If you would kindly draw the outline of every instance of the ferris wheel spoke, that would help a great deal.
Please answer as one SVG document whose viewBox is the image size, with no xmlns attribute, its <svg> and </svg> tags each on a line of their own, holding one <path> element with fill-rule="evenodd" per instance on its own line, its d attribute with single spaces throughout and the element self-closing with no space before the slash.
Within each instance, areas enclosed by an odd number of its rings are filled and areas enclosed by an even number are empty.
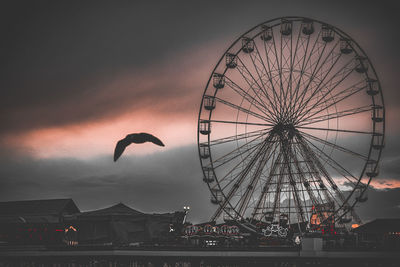
<svg viewBox="0 0 400 267">
<path fill-rule="evenodd" d="M 270 66 L 268 54 L 265 55 L 267 55 L 266 58 L 268 69 L 268 71 L 266 65 L 262 58 L 261 54 L 256 43 L 255 44 L 255 49 L 257 53 L 258 57 L 255 58 L 257 59 L 262 66 L 265 74 L 266 75 L 272 90 L 273 95 L 273 99 L 270 99 L 270 102 L 277 103 L 277 98 L 278 98 L 275 87 L 273 82 L 273 78 Z M 274 110 L 275 110 L 277 113 L 278 109 L 277 105 L 273 105 Z M 264 46 L 266 50 L 266 45 L 264 41 Z"/>
<path fill-rule="evenodd" d="M 261 135 L 259 135 L 251 141 L 247 142 L 231 151 L 220 157 L 212 162 L 212 166 L 216 169 L 225 164 L 242 155 L 248 152 L 250 153 L 253 150 L 259 145 L 259 143 L 255 143 L 254 145 L 253 143 L 258 140 L 259 141 L 263 136 L 267 134 L 266 132 L 265 134 Z M 246 147 L 250 145 L 250 144 L 253 144 L 252 146 L 243 150 Z"/>
<path fill-rule="evenodd" d="M 316 76 L 316 74 L 318 70 L 319 63 L 324 53 L 326 46 L 326 42 L 322 45 L 318 42 L 319 38 L 317 38 L 314 43 L 312 50 L 311 50 L 306 62 L 305 67 L 309 66 L 309 73 L 311 73 L 311 77 L 308 79 L 307 84 L 305 87 L 295 100 L 294 102 L 295 106 L 301 106 L 302 103 L 310 85 Z M 295 89 L 299 90 L 303 75 L 303 72 L 297 84 L 297 88 Z M 312 60 L 314 53 L 317 53 L 317 59 L 313 64 Z M 294 106 L 293 108 L 296 114 L 296 109 Z M 315 50 L 316 46 L 318 48 Z"/>
<path fill-rule="evenodd" d="M 369 106 L 365 106 L 346 110 L 340 111 L 333 113 L 312 118 L 308 117 L 302 120 L 303 122 L 298 124 L 299 126 L 303 126 L 321 122 L 339 118 L 343 117 L 350 116 L 362 113 L 369 112 L 373 111 L 373 110 L 372 106 L 368 105 Z"/>
<path fill-rule="evenodd" d="M 226 137 L 210 140 L 210 147 L 230 142 L 235 142 L 240 140 L 249 138 L 262 135 L 269 130 L 265 129 L 260 129 L 262 130 L 257 130 L 250 132 L 245 133 L 237 135 L 234 135 Z"/>
<path fill-rule="evenodd" d="M 269 73 L 273 73 L 274 70 L 277 74 L 279 70 L 279 66 L 277 62 L 273 60 L 274 56 L 276 59 L 277 57 L 275 53 L 275 50 L 273 46 L 273 42 L 265 42 L 264 40 L 264 50 L 267 63 L 268 71 Z"/>
<path fill-rule="evenodd" d="M 316 180 L 324 196 L 323 200 L 321 196 L 322 204 L 325 200 L 328 203 L 335 203 L 335 202 L 339 204 L 336 198 L 332 194 L 324 182 L 323 177 L 324 177 L 332 187 L 336 188 L 335 191 L 339 190 L 331 178 L 329 174 L 325 169 L 314 152 L 307 144 L 304 140 L 301 135 L 296 135 L 297 139 L 308 160 L 308 164 L 313 172 Z"/>
<path fill-rule="evenodd" d="M 207 120 L 208 122 L 217 123 L 235 124 L 251 125 L 258 126 L 264 126 L 271 127 L 275 126 L 273 124 L 261 123 L 244 122 L 238 121 L 232 121 L 216 120 Z"/>
<path fill-rule="evenodd" d="M 231 199 L 240 187 L 243 182 L 256 162 L 259 158 L 261 154 L 270 141 L 271 141 L 272 135 L 269 135 L 258 149 L 254 154 L 250 161 L 238 175 L 232 181 L 234 180 L 235 182 L 228 192 L 229 193 L 225 195 L 225 198 L 216 211 L 213 216 L 214 219 L 218 217 L 225 208 L 228 203 L 230 203 Z"/>
<path fill-rule="evenodd" d="M 282 75 L 281 82 L 283 92 L 284 110 L 284 115 L 287 115 L 289 107 L 290 96 L 289 98 L 287 94 L 291 93 L 292 88 L 291 81 L 292 83 L 293 63 L 293 34 L 290 34 L 290 37 L 281 35 L 281 54 L 280 52 L 281 60 L 281 69 L 287 71 Z M 298 38 L 301 34 L 299 30 Z M 297 38 L 297 43 L 299 42 Z"/>
<path fill-rule="evenodd" d="M 279 111 L 280 115 L 283 111 L 283 109 L 282 102 L 283 104 L 282 93 L 283 88 L 282 81 L 282 65 L 279 59 L 278 58 L 277 48 L 275 40 L 274 32 L 272 30 L 272 36 L 273 46 L 274 48 L 277 67 L 278 72 L 279 76 L 279 99 L 278 97 L 279 103 L 279 107 L 280 107 Z"/>
<path fill-rule="evenodd" d="M 310 215 L 308 210 L 307 209 L 307 205 L 305 193 L 306 190 L 308 195 L 308 188 L 305 188 L 304 183 L 306 179 L 304 177 L 304 173 L 302 172 L 298 158 L 296 155 L 296 150 L 294 146 L 289 150 L 289 152 L 291 157 L 293 162 L 294 162 L 295 167 L 298 174 L 296 175 L 300 178 L 297 180 L 299 180 L 301 188 L 300 190 L 302 194 L 303 198 L 303 206 L 302 208 L 305 213 L 306 218 L 310 218 L 309 214 Z M 310 200 L 312 199 L 312 196 L 309 196 Z"/>
<path fill-rule="evenodd" d="M 268 118 L 272 119 L 271 115 L 268 114 L 264 109 L 265 109 L 263 104 L 262 104 L 256 99 L 246 91 L 226 76 L 226 84 L 235 92 L 239 95 L 241 96 L 249 103 L 257 109 Z"/>
<path fill-rule="evenodd" d="M 331 187 L 339 197 L 342 202 L 343 203 L 337 202 L 340 206 L 346 205 L 344 204 L 348 202 L 347 201 L 345 197 L 343 193 L 339 187 L 337 186 L 335 182 L 324 167 L 322 163 L 321 163 L 316 155 L 313 151 L 306 143 L 302 142 L 301 142 L 307 151 L 308 150 L 311 156 L 314 160 L 316 164 L 317 168 L 318 168 L 327 180 Z M 304 140 L 299 136 L 300 141 Z M 334 200 L 338 200 L 334 197 L 333 198 Z"/>
<path fill-rule="evenodd" d="M 325 80 L 339 61 L 341 54 L 334 53 L 334 52 L 336 48 L 337 44 L 336 44 L 329 53 L 326 57 L 323 62 L 318 69 L 311 79 L 309 84 L 307 86 L 307 90 L 309 87 L 312 91 L 312 92 L 310 96 L 304 103 L 308 104 L 307 103 L 314 99 L 314 97 L 318 97 L 318 93 L 322 91 L 332 79 L 331 79 L 324 83 Z M 318 75 L 319 77 L 319 81 L 318 85 L 313 88 L 312 82 Z M 328 68 L 324 70 L 323 68 L 327 62 L 330 63 Z"/>
<path fill-rule="evenodd" d="M 338 199 L 334 196 L 332 194 L 328 189 L 328 192 L 332 195 L 334 200 L 336 201 L 340 208 L 346 207 L 346 209 L 351 209 L 350 205 L 348 204 L 348 200 L 350 196 L 346 199 L 346 198 L 341 190 L 330 176 L 316 156 L 314 153 L 313 156 L 315 159 L 317 164 L 321 171 L 325 176 L 331 186 L 331 187 L 335 192 L 339 199 Z M 357 214 L 353 211 L 351 211 L 351 213 L 353 217 L 357 222 L 361 222 L 361 221 Z"/>
<path fill-rule="evenodd" d="M 350 133 L 367 134 L 372 135 L 373 133 L 374 132 L 359 131 L 343 129 L 332 129 L 328 128 L 310 127 L 300 126 L 296 126 L 296 128 L 312 130 L 325 131 L 330 131 L 339 132 Z"/>
<path fill-rule="evenodd" d="M 304 52 L 303 60 L 301 69 L 300 74 L 296 83 L 295 91 L 295 95 L 293 103 L 293 107 L 289 107 L 293 114 L 293 109 L 294 109 L 298 100 L 299 94 L 300 84 L 302 83 L 303 79 L 304 73 L 306 73 L 306 68 L 309 61 L 316 45 L 318 40 L 320 36 L 320 32 L 319 31 L 318 36 L 312 46 L 309 57 L 307 57 L 307 54 L 310 42 L 310 35 L 308 36 L 307 41 L 306 48 Z"/>
<path fill-rule="evenodd" d="M 278 88 L 277 88 L 278 86 L 280 91 L 279 81 L 278 83 L 276 80 L 276 76 L 280 77 L 279 76 L 279 66 L 277 62 L 274 63 L 273 58 L 277 58 L 276 51 L 273 47 L 274 43 L 272 42 L 265 42 L 264 40 L 264 47 L 265 55 L 267 63 L 269 78 L 270 83 L 273 89 L 274 95 L 274 101 L 278 104 L 276 105 L 280 107 L 276 109 L 277 112 L 281 110 L 280 103 L 280 99 L 277 92 Z M 273 75 L 273 72 L 277 73 L 277 75 Z"/>
<path fill-rule="evenodd" d="M 279 210 L 278 204 L 280 204 L 280 199 L 281 193 L 282 187 L 281 189 L 282 184 L 284 177 L 283 179 L 284 168 L 284 164 L 281 164 L 278 178 L 276 187 L 276 191 L 274 195 L 274 198 L 272 208 L 272 218 L 274 218 L 278 207 Z"/>
<path fill-rule="evenodd" d="M 315 87 L 311 85 L 317 75 L 318 71 L 314 73 L 310 79 L 309 83 L 307 84 L 306 88 L 303 92 L 303 94 L 296 111 L 296 116 L 299 117 L 302 112 L 307 106 L 307 105 L 311 100 L 316 95 L 322 90 L 322 88 L 328 87 L 327 84 L 332 82 L 335 77 L 341 74 L 342 69 L 335 73 L 329 80 L 325 82 L 326 78 L 327 78 L 331 71 L 339 61 L 341 54 L 339 54 L 335 59 L 328 70 L 323 77 Z M 306 98 L 305 99 L 306 93 L 309 88 L 310 88 L 311 92 L 310 97 Z M 343 80 L 339 80 L 341 81 L 335 85 L 337 86 L 348 76 L 344 76 Z M 334 48 L 333 48 L 330 53 L 331 56 Z M 326 60 L 329 56 L 328 54 L 328 57 L 324 59 Z M 320 68 L 322 68 L 322 64 Z M 347 74 L 351 74 L 351 72 Z M 351 60 L 350 63 L 352 62 Z"/>
<path fill-rule="evenodd" d="M 241 146 L 242 150 L 238 149 L 236 149 L 217 159 L 212 163 L 214 169 L 218 169 L 219 167 L 223 166 L 228 163 L 237 158 L 240 156 L 247 154 L 245 153 L 249 153 L 249 154 L 255 151 L 259 144 L 260 143 L 257 143 L 247 148 L 244 150 L 243 151 L 243 147 L 247 146 L 250 144 L 246 144 Z M 221 179 L 220 183 L 222 181 Z"/>
<path fill-rule="evenodd" d="M 320 202 L 320 203 L 324 203 L 325 201 L 329 201 L 329 196 L 325 190 L 325 185 L 322 180 L 320 174 L 320 173 L 316 165 L 312 154 L 302 140 L 300 135 L 297 135 L 297 142 L 299 145 L 298 149 L 299 149 L 302 156 L 305 160 L 307 169 L 311 179 L 310 188 L 313 184 L 314 188 L 315 189 L 310 189 L 317 191 Z"/>
<path fill-rule="evenodd" d="M 228 171 L 227 172 L 222 178 L 218 179 L 219 187 L 221 187 L 222 192 L 223 191 L 231 185 L 235 180 L 236 179 L 233 179 L 229 180 L 226 184 L 222 184 L 230 177 L 235 176 L 234 171 L 236 171 L 237 170 L 239 166 L 244 164 L 248 158 L 254 154 L 250 153 L 246 153 L 248 154 L 244 156 L 240 162 L 239 162 Z M 262 143 L 257 143 L 253 148 L 254 151 L 258 149 L 262 146 Z M 216 187 L 217 187 L 217 185 L 213 186 Z"/>
<path fill-rule="evenodd" d="M 366 161 L 368 160 L 368 157 L 366 156 L 351 150 L 338 145 L 322 139 L 307 133 L 300 131 L 305 138 L 309 137 L 308 138 L 323 144 L 329 146 L 334 149 L 348 154 L 359 158 Z"/>
<path fill-rule="evenodd" d="M 241 165 L 249 167 L 249 174 L 252 169 L 259 158 L 254 157 L 254 153 L 248 153 L 237 166 Z M 232 176 L 230 181 L 229 181 L 220 188 L 224 191 L 232 188 L 238 186 L 237 181 L 241 179 L 242 178 L 246 178 L 246 176 L 242 177 L 243 173 L 239 172 L 240 173 L 236 173 L 233 177 Z M 256 153 L 263 149 L 274 146 L 274 143 L 270 141 L 271 135 L 270 135 L 262 142 L 259 143 L 255 145 L 256 150 L 254 148 L 252 152 L 256 151 Z M 232 175 L 235 168 L 232 168 L 229 172 Z M 225 175 L 222 179 L 226 179 L 229 175 Z M 243 183 L 244 183 L 245 179 L 244 179 L 239 186 Z M 259 153 L 260 155 L 263 153 Z"/>
<path fill-rule="evenodd" d="M 321 149 L 308 140 L 306 139 L 305 139 L 311 146 L 315 148 L 321 158 L 325 158 L 327 163 L 347 180 L 355 186 L 358 181 L 358 178 L 357 178 L 349 171 L 340 164 L 330 156 Z M 351 177 L 352 179 L 349 178 Z"/>
<path fill-rule="evenodd" d="M 263 188 L 255 206 L 252 213 L 252 217 L 253 219 L 259 214 L 259 210 L 261 210 L 261 214 L 264 209 L 266 195 L 270 188 L 271 183 L 273 176 L 273 175 L 276 171 L 276 170 L 279 165 L 281 158 L 281 153 L 278 153 L 278 154 L 272 164 L 269 174 L 265 183 L 264 184 Z"/>
<path fill-rule="evenodd" d="M 252 116 L 265 121 L 268 122 L 273 123 L 273 121 L 269 118 L 261 115 L 250 110 L 237 105 L 230 102 L 217 97 L 215 97 L 215 100 L 225 105 Z"/>
<path fill-rule="evenodd" d="M 258 92 L 260 91 L 264 94 L 261 94 L 266 98 L 268 97 L 267 94 L 260 85 L 255 78 L 248 69 L 246 65 L 244 63 L 238 55 L 237 58 L 238 59 L 240 64 L 238 64 L 236 68 L 246 82 L 249 86 L 249 88 L 253 91 L 254 95 L 258 98 L 260 105 L 266 109 L 270 114 L 275 114 L 274 108 L 272 106 L 268 107 L 264 100 L 263 100 Z M 255 84 L 258 90 L 257 92 L 254 87 L 254 86 Z M 250 77 L 245 77 L 247 76 L 244 74 L 246 74 Z M 262 79 L 260 82 L 263 83 Z M 252 80 L 253 82 L 249 81 Z"/>
<path fill-rule="evenodd" d="M 301 221 L 305 222 L 303 210 L 301 205 L 300 198 L 298 194 L 298 190 L 296 185 L 297 183 L 292 170 L 291 163 L 294 159 L 291 155 L 290 150 L 291 152 L 291 148 L 288 142 L 282 142 L 283 150 L 283 154 L 287 171 L 289 180 L 289 184 L 290 184 L 293 190 L 293 195 L 295 203 L 295 209 L 299 220 L 301 217 Z M 289 193 L 289 198 L 290 196 L 290 191 Z M 289 211 L 289 215 L 290 217 L 290 213 Z M 289 207 L 290 209 L 290 204 Z"/>
<path fill-rule="evenodd" d="M 255 44 L 255 49 L 256 57 L 253 58 L 252 54 L 250 54 L 250 58 L 256 71 L 261 84 L 263 88 L 264 93 L 271 107 L 274 112 L 275 118 L 277 114 L 276 115 L 277 108 L 273 101 L 268 93 L 268 91 L 264 84 L 263 76 L 267 76 L 267 78 L 270 82 L 273 90 L 273 93 L 275 93 L 275 90 L 271 81 L 270 75 L 266 69 L 265 64 L 258 50 L 256 43 Z M 257 61 L 262 64 L 262 68 L 261 70 L 259 66 L 257 66 L 256 61 Z"/>
<path fill-rule="evenodd" d="M 310 111 L 310 114 L 303 118 L 302 121 L 306 122 L 306 121 L 311 119 L 311 117 L 313 121 L 316 117 L 313 117 L 316 115 L 322 112 L 327 110 L 331 107 L 352 96 L 365 89 L 366 87 L 367 86 L 357 87 L 358 86 L 360 82 L 347 88 L 334 96 L 330 97 L 332 98 L 330 99 L 318 104 L 314 109 L 316 111 Z M 326 105 L 324 106 L 321 105 Z"/>
<path fill-rule="evenodd" d="M 307 105 L 311 100 L 316 93 L 322 89 L 320 88 L 328 88 L 327 92 L 323 94 L 322 98 L 324 98 L 328 95 L 336 88 L 345 80 L 346 80 L 354 70 L 354 68 L 348 68 L 348 66 L 352 64 L 354 60 L 352 59 L 340 70 L 336 73 L 326 82 L 321 86 L 321 82 L 317 87 L 317 89 L 315 89 L 313 94 L 304 102 L 297 113 L 298 121 L 300 121 L 305 115 L 308 112 L 314 109 L 317 104 L 315 104 L 310 108 L 306 109 Z M 334 79 L 336 78 L 339 77 L 339 80 L 334 83 Z M 328 83 L 332 83 L 329 87 Z"/>
<path fill-rule="evenodd" d="M 271 142 L 264 150 L 264 151 L 261 155 L 257 165 L 254 167 L 256 167 L 251 179 L 247 186 L 243 195 L 239 203 L 240 203 L 238 209 L 240 216 L 244 217 L 244 213 L 247 208 L 248 204 L 249 204 L 250 198 L 254 192 L 255 188 L 255 186 L 259 180 L 261 176 L 262 172 L 266 165 L 272 154 L 272 149 Z"/>
<path fill-rule="evenodd" d="M 302 43 L 303 38 L 301 38 L 301 31 L 299 31 L 298 34 L 294 51 L 293 57 L 291 57 L 290 73 L 289 84 L 288 88 L 291 87 L 288 90 L 290 95 L 289 100 L 287 111 L 287 115 L 291 113 L 291 108 L 294 96 L 293 87 L 293 74 L 295 67 L 301 62 L 297 62 L 297 65 L 296 63 L 296 58 L 298 50 L 300 50 L 299 47 L 299 43 Z M 311 35 L 306 35 L 308 36 L 307 40 L 309 40 L 310 36 Z M 306 57 L 304 56 L 303 56 L 304 58 Z M 301 59 L 298 60 L 301 61 Z M 291 53 L 292 55 L 292 50 Z"/>
<path fill-rule="evenodd" d="M 345 94 L 350 93 L 349 95 L 345 95 L 344 99 L 351 96 L 355 93 L 359 92 L 362 89 L 366 88 L 365 81 L 361 80 L 347 88 L 340 91 L 334 95 L 332 97 L 332 93 L 334 89 L 339 88 L 338 85 L 346 79 L 348 75 L 352 74 L 352 70 L 347 76 L 336 85 L 332 88 L 330 90 L 330 87 L 326 85 L 320 86 L 322 88 L 324 86 L 329 90 L 319 98 L 317 94 L 310 98 L 310 102 L 315 99 L 315 102 L 310 110 L 327 103 L 330 103 L 328 102 L 336 99 L 336 98 Z M 362 88 L 358 87 L 362 84 Z M 321 92 L 322 94 L 322 90 L 320 90 Z M 353 91 L 356 90 L 356 92 Z M 327 97 L 330 96 L 330 98 Z"/>
<path fill-rule="evenodd" d="M 306 167 L 310 176 L 312 180 L 308 181 L 304 175 L 308 173 L 304 171 L 303 171 L 298 162 L 300 161 L 298 159 L 295 152 L 293 157 L 297 160 L 295 166 L 299 174 L 300 179 L 303 184 L 309 184 L 309 186 L 304 186 L 308 196 L 310 199 L 312 204 L 315 208 L 317 212 L 317 216 L 321 222 L 324 220 L 324 211 L 320 209 L 322 208 L 320 204 L 324 203 L 324 202 L 319 190 L 318 190 L 311 188 L 311 181 L 315 183 L 312 173 L 313 173 L 310 168 L 309 164 L 306 164 Z M 297 149 L 299 153 L 304 160 L 308 161 L 308 158 L 304 151 L 298 147 Z M 315 195 L 314 191 L 317 191 L 317 196 Z"/>
<path fill-rule="evenodd" d="M 289 71 L 289 75 L 285 74 L 282 73 L 281 80 L 282 91 L 284 107 L 284 114 L 286 114 L 288 109 L 287 105 L 288 95 L 289 90 L 291 89 L 289 84 L 292 70 L 292 38 L 293 34 L 290 34 L 290 37 L 284 37 L 281 33 L 281 51 L 280 55 L 281 65 L 281 70 L 285 69 Z"/>
</svg>

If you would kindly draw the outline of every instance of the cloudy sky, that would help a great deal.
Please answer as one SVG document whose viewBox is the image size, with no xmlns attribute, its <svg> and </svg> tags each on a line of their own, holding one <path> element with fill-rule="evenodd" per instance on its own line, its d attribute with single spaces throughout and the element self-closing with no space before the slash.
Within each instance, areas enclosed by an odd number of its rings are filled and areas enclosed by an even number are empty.
<svg viewBox="0 0 400 267">
<path fill-rule="evenodd" d="M 400 217 L 400 92 L 398 85 L 400 54 L 398 48 L 400 40 L 396 26 L 399 9 L 394 1 L 264 1 L 2 1 L 0 11 L 0 27 L 2 35 L 0 46 L 0 78 L 1 93 L 0 103 L 0 201 L 30 199 L 72 197 L 83 211 L 107 206 L 121 201 L 144 212 L 160 212 L 177 210 L 188 204 L 192 207 L 190 218 L 195 221 L 208 219 L 214 207 L 210 205 L 208 188 L 203 184 L 196 143 L 197 116 L 204 87 L 214 66 L 231 42 L 250 28 L 264 21 L 282 16 L 306 16 L 327 22 L 342 29 L 358 41 L 373 62 L 382 83 L 386 108 L 387 136 L 380 174 L 374 181 L 369 202 L 360 208 L 361 217 L 367 221 L 375 217 Z M 116 163 L 111 161 L 115 142 L 130 132 L 151 132 L 162 139 L 167 147 L 161 148 L 146 144 L 131 149 Z"/>
</svg>

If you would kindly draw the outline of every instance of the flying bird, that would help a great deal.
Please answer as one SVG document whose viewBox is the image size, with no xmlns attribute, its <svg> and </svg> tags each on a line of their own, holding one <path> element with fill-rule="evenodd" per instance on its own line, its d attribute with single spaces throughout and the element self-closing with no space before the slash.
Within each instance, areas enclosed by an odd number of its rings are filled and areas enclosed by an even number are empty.
<svg viewBox="0 0 400 267">
<path fill-rule="evenodd" d="M 118 142 L 115 148 L 114 155 L 114 162 L 118 160 L 118 159 L 123 153 L 126 147 L 130 145 L 132 143 L 139 144 L 147 142 L 151 142 L 157 145 L 165 147 L 161 140 L 154 136 L 150 134 L 146 133 L 133 133 L 135 134 L 131 134 L 127 135 L 124 139 L 118 141 Z"/>
</svg>

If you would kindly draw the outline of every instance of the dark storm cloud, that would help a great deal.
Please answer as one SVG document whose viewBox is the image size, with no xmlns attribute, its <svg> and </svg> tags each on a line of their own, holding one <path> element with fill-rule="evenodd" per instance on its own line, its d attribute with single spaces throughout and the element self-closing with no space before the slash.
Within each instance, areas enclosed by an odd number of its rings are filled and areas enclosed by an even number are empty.
<svg viewBox="0 0 400 267">
<path fill-rule="evenodd" d="M 210 195 L 207 187 L 202 181 L 202 176 L 197 158 L 196 147 L 189 146 L 170 151 L 142 157 L 126 157 L 115 163 L 109 158 L 104 157 L 85 161 L 79 161 L 71 159 L 41 160 L 28 158 L 20 159 L 9 159 L 2 157 L 2 162 L 6 163 L 0 170 L 0 201 L 26 199 L 35 199 L 69 197 L 74 199 L 81 210 L 89 210 L 108 206 L 121 201 L 139 210 L 146 212 L 165 212 L 182 209 L 185 204 L 191 206 L 190 220 L 197 222 L 208 220 L 215 207 L 211 205 L 209 199 Z M 369 189 L 368 195 L 369 201 L 358 206 L 357 211 L 363 220 L 368 221 L 377 217 L 400 217 L 400 188 L 381 190 Z"/>
<path fill-rule="evenodd" d="M 116 2 L 102 1 L 34 1 L 18 1 L 3 5 L 1 18 L 2 40 L 0 45 L 2 97 L 0 101 L 1 133 L 100 119 L 106 116 L 114 116 L 153 98 L 153 102 L 158 103 L 178 96 L 190 96 L 190 104 L 185 108 L 189 109 L 197 102 L 209 73 L 204 73 L 203 81 L 188 88 L 179 83 L 189 67 L 175 61 L 177 56 L 185 51 L 191 68 L 196 68 L 197 60 L 189 55 L 198 46 L 207 47 L 212 40 L 221 42 L 220 52 L 213 47 L 209 47 L 214 56 L 205 63 L 211 70 L 218 57 L 233 39 L 249 28 L 267 19 L 288 15 L 303 15 L 326 21 L 346 30 L 363 46 L 377 67 L 383 83 L 389 106 L 399 106 L 393 101 L 399 97 L 395 72 L 399 58 L 396 46 L 399 38 L 394 32 L 396 19 L 395 2 L 366 3 L 362 1 L 338 1 L 322 3 L 318 1 L 208 1 L 194 2 L 182 1 L 144 2 L 120 1 Z M 147 74 L 147 79 L 157 79 L 161 67 L 174 69 L 171 75 L 171 86 L 140 89 L 144 84 L 133 79 L 131 87 L 126 87 L 119 93 L 117 88 L 106 88 L 107 84 L 119 79 L 121 73 Z M 192 94 L 199 87 L 197 95 Z M 163 111 L 169 110 L 164 106 Z"/>
<path fill-rule="evenodd" d="M 207 186 L 203 183 L 201 170 L 197 158 L 197 149 L 194 145 L 156 154 L 138 157 L 123 156 L 118 162 L 114 163 L 111 157 L 104 157 L 83 161 L 65 158 L 64 159 L 44 160 L 29 158 L 15 158 L 2 155 L 1 160 L 4 166 L 0 170 L 0 201 L 26 199 L 58 198 L 65 197 L 73 198 L 82 210 L 88 210 L 107 206 L 122 201 L 141 211 L 150 212 L 166 212 L 176 210 L 181 210 L 184 205 L 190 205 L 193 213 L 190 217 L 191 220 L 207 220 L 212 212 L 213 206 L 209 203 L 210 196 Z"/>
<path fill-rule="evenodd" d="M 380 176 L 377 178 L 382 177 L 392 178 L 395 179 L 400 180 L 400 139 L 396 134 L 396 136 L 392 135 L 389 134 L 386 138 L 386 145 L 383 151 L 383 153 L 381 163 L 381 169 Z"/>
<path fill-rule="evenodd" d="M 372 220 L 378 218 L 400 218 L 400 187 L 395 189 L 380 190 L 370 189 L 368 191 L 368 201 L 364 203 L 357 204 L 356 209 L 357 212 L 364 221 L 364 222 Z"/>
</svg>

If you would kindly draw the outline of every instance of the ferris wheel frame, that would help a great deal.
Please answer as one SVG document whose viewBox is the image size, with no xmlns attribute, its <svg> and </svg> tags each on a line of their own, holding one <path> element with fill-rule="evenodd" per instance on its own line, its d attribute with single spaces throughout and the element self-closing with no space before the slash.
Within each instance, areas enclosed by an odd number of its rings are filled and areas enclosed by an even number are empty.
<svg viewBox="0 0 400 267">
<path fill-rule="evenodd" d="M 302 22 L 307 21 L 319 24 L 323 27 L 328 27 L 341 39 L 348 40 L 349 48 L 356 57 L 364 60 L 368 66 L 368 70 L 365 72 L 366 80 L 374 80 L 378 91 L 375 95 L 371 95 L 372 105 L 375 109 L 377 99 L 381 107 L 381 121 L 372 121 L 372 128 L 370 145 L 366 162 L 359 176 L 356 187 L 360 184 L 362 179 L 367 172 L 367 166 L 372 174 L 368 176 L 367 182 L 364 182 L 365 186 L 359 190 L 362 197 L 365 194 L 373 177 L 377 175 L 379 168 L 379 163 L 385 140 L 385 109 L 383 95 L 380 81 L 378 76 L 372 63 L 367 55 L 361 47 L 352 37 L 336 27 L 321 21 L 304 17 L 291 16 L 287 17 L 280 17 L 263 22 L 255 26 L 237 38 L 225 51 L 218 61 L 212 72 L 204 90 L 201 102 L 198 119 L 198 129 L 197 133 L 198 149 L 201 167 L 203 172 L 204 180 L 207 184 L 214 199 L 218 198 L 211 185 L 216 181 L 206 180 L 210 177 L 210 173 L 206 174 L 206 170 L 204 160 L 208 159 L 208 161 L 211 165 L 211 175 L 214 179 L 218 179 L 213 167 L 213 160 L 210 145 L 211 121 L 213 109 L 209 110 L 204 106 L 210 94 L 207 93 L 208 88 L 212 87 L 212 83 L 215 78 L 223 77 L 230 67 L 227 65 L 222 73 L 217 73 L 216 70 L 227 57 L 227 55 L 237 55 L 242 52 L 249 53 L 243 50 L 247 47 L 243 46 L 235 53 L 232 53 L 232 48 L 244 40 L 252 41 L 261 35 L 262 31 L 258 32 L 259 29 L 267 25 L 269 28 L 277 27 L 285 22 Z M 352 190 L 343 202 L 342 206 L 337 208 L 333 214 L 320 223 L 334 219 L 339 220 L 353 211 L 357 203 L 361 202 L 360 198 L 350 203 L 349 202 L 356 190 Z M 237 220 L 237 218 L 245 219 L 242 215 L 237 212 L 228 201 L 223 208 L 221 205 L 219 209 L 225 211 L 227 204 L 236 212 L 232 215 L 228 213 L 231 219 Z M 202 118 L 203 114 L 208 114 L 208 133 L 204 134 L 204 130 L 201 126 L 206 119 Z M 208 150 L 210 154 L 208 158 L 204 158 L 202 151 L 208 143 Z M 228 199 L 217 180 L 217 184 L 224 200 Z M 375 136 L 380 136 L 379 141 L 374 149 L 374 141 Z M 201 136 L 208 136 L 207 144 L 201 141 Z M 213 96 L 216 96 L 219 89 L 217 84 L 215 88 Z M 372 150 L 377 151 L 373 160 L 371 158 Z M 255 228 L 252 224 L 246 221 L 246 225 L 250 226 L 251 230 Z M 343 213 L 344 205 L 348 205 L 347 210 Z M 380 124 L 380 131 L 377 130 L 376 124 Z M 257 32 L 250 37 L 249 33 Z M 307 129 L 307 125 L 302 127 Z M 343 211 L 339 214 L 339 210 Z"/>
</svg>

